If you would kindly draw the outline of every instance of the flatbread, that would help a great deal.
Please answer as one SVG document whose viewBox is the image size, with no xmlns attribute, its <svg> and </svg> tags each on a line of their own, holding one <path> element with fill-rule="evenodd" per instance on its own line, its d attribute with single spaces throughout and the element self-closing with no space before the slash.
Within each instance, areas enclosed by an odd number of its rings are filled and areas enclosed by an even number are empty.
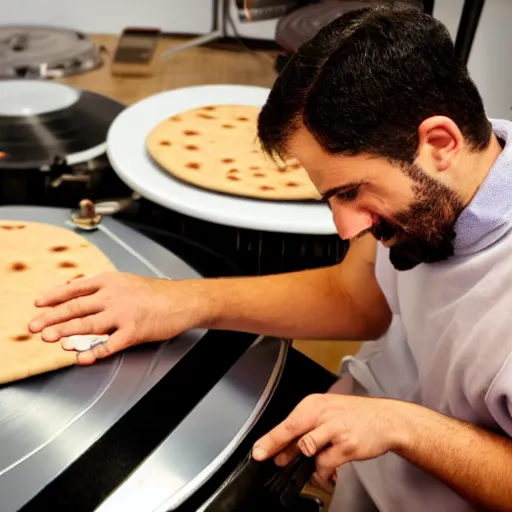
<svg viewBox="0 0 512 512">
<path fill-rule="evenodd" d="M 104 271 L 112 271 L 116 268 L 101 251 L 81 236 L 70 230 L 42 223 L 0 220 L 0 280 L 1 284 L 0 307 L 0 385 L 72 365 L 76 363 L 76 352 L 64 350 L 59 342 L 51 343 L 43 342 L 39 334 L 34 335 L 29 332 L 28 325 L 31 319 L 42 311 L 33 305 L 36 299 L 53 287 L 79 277 L 88 277 Z"/>
<path fill-rule="evenodd" d="M 269 157 L 262 152 L 257 137 L 257 120 L 261 108 L 252 106 L 228 105 L 216 105 L 192 109 L 166 119 L 157 125 L 147 136 L 146 147 L 150 156 L 163 170 L 183 181 L 205 189 L 235 195 L 261 199 L 284 200 L 319 200 L 320 195 L 309 178 L 305 169 L 295 160 L 286 161 L 286 166 L 281 168 Z"/>
</svg>

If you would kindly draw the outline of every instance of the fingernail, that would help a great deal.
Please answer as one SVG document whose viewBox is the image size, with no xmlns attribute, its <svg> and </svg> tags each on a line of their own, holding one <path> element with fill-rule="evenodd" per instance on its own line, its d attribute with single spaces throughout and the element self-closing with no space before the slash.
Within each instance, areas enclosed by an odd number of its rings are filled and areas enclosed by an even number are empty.
<svg viewBox="0 0 512 512">
<path fill-rule="evenodd" d="M 31 321 L 28 326 L 29 330 L 34 333 L 38 332 L 40 329 L 40 323 L 36 321 Z"/>
<path fill-rule="evenodd" d="M 253 449 L 252 455 L 254 459 L 259 460 L 264 460 L 266 457 L 267 459 L 267 452 L 263 448 L 257 447 Z"/>
<path fill-rule="evenodd" d="M 41 335 L 43 340 L 44 341 L 48 342 L 52 342 L 57 341 L 60 337 L 57 332 L 56 332 L 52 330 L 43 330 Z"/>
</svg>

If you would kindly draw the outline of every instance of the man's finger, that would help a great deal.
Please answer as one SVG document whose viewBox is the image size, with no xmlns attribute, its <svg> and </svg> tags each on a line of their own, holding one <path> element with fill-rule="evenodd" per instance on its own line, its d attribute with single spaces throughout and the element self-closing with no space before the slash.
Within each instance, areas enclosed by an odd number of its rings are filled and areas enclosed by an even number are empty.
<svg viewBox="0 0 512 512">
<path fill-rule="evenodd" d="M 300 453 L 300 450 L 295 442 L 292 442 L 281 452 L 276 456 L 275 461 L 276 465 L 283 467 L 287 465 L 292 461 L 297 458 Z"/>
<path fill-rule="evenodd" d="M 46 293 L 35 301 L 35 306 L 40 307 L 44 307 L 55 306 L 74 298 L 95 293 L 100 288 L 97 278 L 86 278 L 84 279 L 77 279 L 63 285 L 57 286 Z"/>
<path fill-rule="evenodd" d="M 316 471 L 322 478 L 326 479 L 331 478 L 334 471 L 345 463 L 351 460 L 344 454 L 339 445 L 333 445 L 320 452 L 316 457 Z"/>
<path fill-rule="evenodd" d="M 48 309 L 32 320 L 29 324 L 29 330 L 34 333 L 40 332 L 47 327 L 65 322 L 74 318 L 78 318 L 98 313 L 103 309 L 93 297 L 89 296 L 87 297 L 75 298 L 57 306 Z"/>
<path fill-rule="evenodd" d="M 304 435 L 297 441 L 297 445 L 301 452 L 308 457 L 312 457 L 316 455 L 329 445 L 330 445 L 336 434 L 339 428 L 332 422 L 328 422 L 319 425 L 318 427 L 310 431 Z"/>
<path fill-rule="evenodd" d="M 100 313 L 92 315 L 73 319 L 66 322 L 43 329 L 41 336 L 44 341 L 49 342 L 54 342 L 59 340 L 64 337 L 68 337 L 74 335 L 103 334 L 112 330 L 114 326 L 105 314 Z"/>
<path fill-rule="evenodd" d="M 84 366 L 93 364 L 96 360 L 105 358 L 129 346 L 130 342 L 129 336 L 127 332 L 120 329 L 111 334 L 107 342 L 102 344 L 97 345 L 90 350 L 81 352 L 77 354 L 77 363 Z"/>
<path fill-rule="evenodd" d="M 334 489 L 335 481 L 331 478 L 326 480 L 323 476 L 321 476 L 316 472 L 312 475 L 311 482 L 312 484 L 321 489 L 331 494 L 333 493 Z"/>
<path fill-rule="evenodd" d="M 253 449 L 253 458 L 261 461 L 273 456 L 284 450 L 290 443 L 306 433 L 314 427 L 316 422 L 316 410 L 302 406 L 302 401 L 291 413 L 286 419 L 265 435 L 256 442 Z"/>
</svg>

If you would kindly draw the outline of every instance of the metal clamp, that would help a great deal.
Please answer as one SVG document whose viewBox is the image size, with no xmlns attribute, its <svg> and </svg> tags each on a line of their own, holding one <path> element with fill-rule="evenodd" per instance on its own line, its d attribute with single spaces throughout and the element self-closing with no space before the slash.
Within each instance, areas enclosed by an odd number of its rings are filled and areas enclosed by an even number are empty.
<svg viewBox="0 0 512 512">
<path fill-rule="evenodd" d="M 137 202 L 142 198 L 139 194 L 133 193 L 130 197 L 105 200 L 95 203 L 92 200 L 84 199 L 80 201 L 78 211 L 71 215 L 71 220 L 74 226 L 80 229 L 90 231 L 96 229 L 102 220 L 103 216 L 112 216 L 123 212 L 127 212 L 135 207 Z"/>
<path fill-rule="evenodd" d="M 82 199 L 79 204 L 79 211 L 71 216 L 71 220 L 75 226 L 80 229 L 90 231 L 96 229 L 100 223 L 102 219 L 101 215 L 97 214 L 95 205 L 93 201 L 86 199 Z"/>
</svg>

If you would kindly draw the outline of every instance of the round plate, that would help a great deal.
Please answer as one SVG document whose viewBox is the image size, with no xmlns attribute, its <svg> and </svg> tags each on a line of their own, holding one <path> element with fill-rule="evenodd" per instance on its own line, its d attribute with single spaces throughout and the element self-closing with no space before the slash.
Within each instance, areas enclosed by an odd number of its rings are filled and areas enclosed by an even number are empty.
<svg viewBox="0 0 512 512">
<path fill-rule="evenodd" d="M 144 197 L 164 207 L 195 218 L 224 225 L 264 231 L 302 234 L 331 235 L 336 233 L 330 210 L 325 204 L 278 202 L 236 197 L 209 191 L 178 181 L 154 164 L 146 152 L 145 142 L 148 133 L 165 118 L 193 108 L 215 104 L 233 104 L 263 106 L 269 93 L 269 89 L 258 87 L 234 85 L 210 85 L 171 90 L 147 98 L 127 108 L 114 120 L 107 134 L 107 155 L 114 170 L 127 185 Z"/>
</svg>

